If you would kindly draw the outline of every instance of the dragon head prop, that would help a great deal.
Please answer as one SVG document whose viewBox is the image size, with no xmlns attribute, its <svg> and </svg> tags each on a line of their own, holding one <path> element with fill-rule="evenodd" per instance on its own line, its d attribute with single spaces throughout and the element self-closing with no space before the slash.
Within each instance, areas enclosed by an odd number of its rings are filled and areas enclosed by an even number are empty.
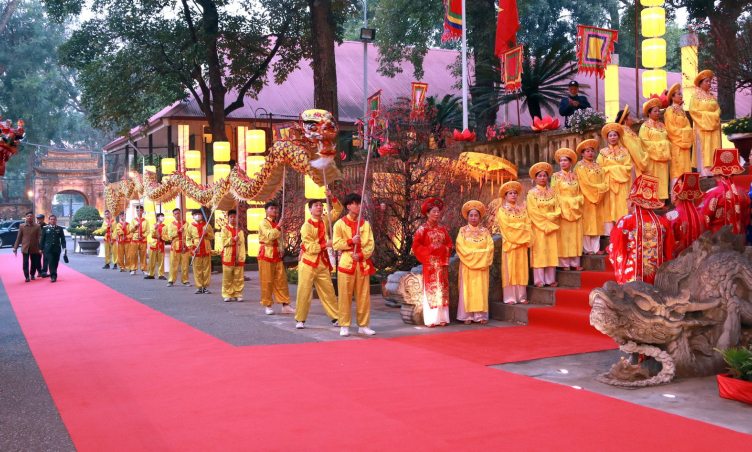
<svg viewBox="0 0 752 452">
<path fill-rule="evenodd" d="M 314 144 L 317 152 L 320 158 L 311 161 L 312 165 L 320 169 L 324 168 L 332 162 L 336 155 L 336 141 L 339 130 L 338 126 L 332 114 L 326 110 L 314 109 L 302 111 L 299 120 L 299 124 L 305 139 Z"/>
</svg>

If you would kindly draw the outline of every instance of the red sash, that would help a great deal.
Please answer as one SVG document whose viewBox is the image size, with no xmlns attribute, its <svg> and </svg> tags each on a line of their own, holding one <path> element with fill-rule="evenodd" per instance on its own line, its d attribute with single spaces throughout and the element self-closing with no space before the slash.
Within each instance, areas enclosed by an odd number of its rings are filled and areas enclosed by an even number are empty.
<svg viewBox="0 0 752 452">
<path fill-rule="evenodd" d="M 348 249 L 342 251 L 344 252 L 354 252 L 355 248 L 352 238 L 353 237 L 358 234 L 358 225 L 354 220 L 350 220 L 349 216 L 346 216 L 341 219 L 350 229 L 351 233 L 351 237 L 346 243 L 351 247 Z M 375 273 L 375 269 L 370 258 L 365 261 L 369 266 L 369 270 L 367 272 L 364 266 L 363 257 L 364 257 L 362 252 L 358 252 L 360 259 L 357 264 L 360 268 L 362 273 L 365 274 L 370 275 Z M 343 268 L 340 264 L 337 269 L 343 273 L 352 275 L 355 274 L 356 268 L 356 263 L 353 259 L 353 264 L 351 268 Z M 359 221 L 360 226 L 364 226 L 365 220 L 361 219 Z"/>
<path fill-rule="evenodd" d="M 162 231 L 164 227 L 164 224 L 159 224 L 155 226 L 159 237 L 158 240 L 157 238 L 154 244 L 150 246 L 151 251 L 152 250 L 156 250 L 161 251 L 163 254 L 165 250 L 165 244 L 163 240 L 162 239 Z"/>
<path fill-rule="evenodd" d="M 211 255 L 211 251 L 209 247 L 209 243 L 205 240 L 204 240 L 196 246 L 194 250 L 198 249 L 194 257 L 206 257 Z M 192 223 L 193 226 L 196 227 L 199 241 L 203 237 L 203 233 L 206 222 L 200 223 Z"/>
<path fill-rule="evenodd" d="M 138 222 L 138 237 L 141 239 L 133 239 L 132 242 L 135 243 L 146 243 L 146 239 L 143 235 L 143 230 L 142 225 L 145 220 L 144 218 L 136 218 L 135 221 Z"/>
<path fill-rule="evenodd" d="M 280 241 L 276 240 L 271 241 L 269 246 L 271 251 L 270 256 L 267 256 L 266 245 L 263 243 L 260 244 L 259 250 L 258 259 L 270 262 L 280 262 L 281 258 L 279 254 L 279 242 Z M 272 228 L 277 228 L 279 223 L 269 220 L 267 217 L 266 219 L 270 224 Z"/>
<path fill-rule="evenodd" d="M 230 261 L 225 261 L 224 256 L 225 256 L 224 249 L 222 253 L 222 264 L 229 266 L 244 266 L 244 261 L 236 261 L 237 251 L 237 242 L 233 243 L 234 244 L 223 246 L 226 248 L 230 247 L 231 251 Z M 232 237 L 237 237 L 237 232 L 233 227 L 227 226 L 226 228 L 230 233 Z"/>
<path fill-rule="evenodd" d="M 302 250 L 301 257 L 302 262 L 315 268 L 319 266 L 320 259 L 332 270 L 327 249 L 325 248 L 326 240 L 326 229 L 322 220 L 315 221 L 311 218 L 307 222 L 317 228 L 319 243 L 321 250 L 317 256 L 315 262 L 310 261 L 302 257 L 306 250 L 304 244 L 300 245 Z"/>
<path fill-rule="evenodd" d="M 121 227 L 123 231 L 122 238 L 119 234 L 117 240 L 118 244 L 123 244 L 130 243 L 129 222 L 125 222 L 121 224 Z"/>
</svg>

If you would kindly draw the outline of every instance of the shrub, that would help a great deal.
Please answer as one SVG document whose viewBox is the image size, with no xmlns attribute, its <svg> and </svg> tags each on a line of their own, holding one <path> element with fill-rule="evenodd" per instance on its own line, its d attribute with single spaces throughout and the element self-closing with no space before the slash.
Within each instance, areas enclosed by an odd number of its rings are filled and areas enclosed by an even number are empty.
<svg viewBox="0 0 752 452">
<path fill-rule="evenodd" d="M 573 115 L 570 116 L 569 121 L 569 127 L 572 132 L 576 132 L 582 134 L 584 134 L 587 130 L 596 126 L 605 124 L 606 120 L 605 113 L 599 112 L 591 108 L 587 108 L 587 109 L 575 111 Z"/>
<path fill-rule="evenodd" d="M 298 283 L 298 273 L 297 268 L 294 268 L 290 269 L 286 269 L 286 274 L 288 283 L 297 285 Z"/>
<path fill-rule="evenodd" d="M 726 135 L 744 133 L 752 133 L 752 121 L 750 116 L 746 116 L 732 120 L 723 127 L 723 131 Z"/>
<path fill-rule="evenodd" d="M 510 137 L 519 136 L 521 132 L 520 128 L 518 126 L 504 122 L 496 125 L 487 127 L 486 134 L 486 139 L 489 141 L 500 141 Z"/>
<path fill-rule="evenodd" d="M 752 349 L 743 347 L 724 350 L 714 349 L 718 352 L 722 354 L 730 372 L 732 377 L 752 382 Z"/>
<path fill-rule="evenodd" d="M 71 234 L 78 235 L 82 235 L 88 238 L 93 238 L 93 231 L 102 226 L 102 218 L 96 208 L 92 206 L 83 206 L 75 212 L 72 218 L 70 226 L 68 230 Z"/>
</svg>

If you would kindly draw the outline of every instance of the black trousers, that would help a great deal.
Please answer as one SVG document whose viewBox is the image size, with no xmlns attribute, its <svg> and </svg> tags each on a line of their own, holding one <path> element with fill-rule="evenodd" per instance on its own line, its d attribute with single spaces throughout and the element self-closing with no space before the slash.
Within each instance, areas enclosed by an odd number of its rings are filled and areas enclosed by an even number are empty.
<svg viewBox="0 0 752 452">
<path fill-rule="evenodd" d="M 24 275 L 27 279 L 31 276 L 35 276 L 35 274 L 40 272 L 41 266 L 41 254 L 29 254 L 23 253 L 23 269 Z"/>
<path fill-rule="evenodd" d="M 53 278 L 57 278 L 57 270 L 61 254 L 61 251 L 52 251 L 44 253 L 47 262 L 49 267 L 49 275 Z"/>
<path fill-rule="evenodd" d="M 48 263 L 47 256 L 43 254 L 42 257 L 41 273 L 43 274 L 47 274 L 48 272 Z"/>
</svg>

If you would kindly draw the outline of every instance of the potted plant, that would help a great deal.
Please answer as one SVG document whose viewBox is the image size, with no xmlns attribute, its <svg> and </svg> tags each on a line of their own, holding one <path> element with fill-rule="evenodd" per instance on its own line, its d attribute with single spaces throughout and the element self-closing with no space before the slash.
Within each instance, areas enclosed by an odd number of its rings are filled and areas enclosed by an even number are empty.
<svg viewBox="0 0 752 452">
<path fill-rule="evenodd" d="M 740 401 L 752 405 L 752 349 L 742 347 L 723 350 L 715 350 L 722 354 L 730 372 L 729 374 L 722 374 L 717 376 L 719 391 L 719 395 L 723 398 Z"/>
<path fill-rule="evenodd" d="M 569 129 L 573 132 L 583 134 L 588 130 L 597 126 L 603 125 L 606 121 L 606 117 L 604 113 L 597 111 L 592 108 L 588 108 L 575 111 L 569 118 Z"/>
<path fill-rule="evenodd" d="M 747 162 L 749 162 L 750 152 L 752 149 L 752 120 L 749 116 L 739 118 L 735 119 L 723 126 L 723 131 L 738 150 L 741 156 L 747 156 Z"/>
<path fill-rule="evenodd" d="M 77 241 L 82 254 L 98 254 L 99 242 L 95 239 L 92 233 L 102 225 L 102 219 L 97 209 L 92 206 L 83 206 L 76 211 L 72 218 L 70 227 L 67 230 L 73 235 L 84 236 L 83 240 Z"/>
<path fill-rule="evenodd" d="M 518 136 L 520 135 L 521 131 L 519 127 L 505 122 L 490 126 L 487 127 L 486 134 L 486 139 L 489 141 L 501 141 L 508 138 Z"/>
</svg>

